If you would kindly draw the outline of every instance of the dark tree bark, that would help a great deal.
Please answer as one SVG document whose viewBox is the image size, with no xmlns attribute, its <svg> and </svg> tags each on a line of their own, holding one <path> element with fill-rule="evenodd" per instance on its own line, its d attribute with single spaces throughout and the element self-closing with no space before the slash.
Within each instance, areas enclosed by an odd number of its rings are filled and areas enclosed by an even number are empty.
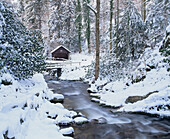
<svg viewBox="0 0 170 139">
<path fill-rule="evenodd" d="M 97 8 L 96 19 L 96 56 L 95 71 L 95 80 L 97 80 L 99 75 L 99 66 L 100 52 L 100 36 L 99 25 L 100 11 L 100 0 L 97 0 L 97 5 L 96 10 Z"/>
<path fill-rule="evenodd" d="M 146 19 L 146 0 L 142 0 L 142 5 L 141 12 L 142 14 L 141 13 L 144 23 Z"/>
<path fill-rule="evenodd" d="M 113 22 L 112 24 L 113 14 L 113 0 L 110 0 L 110 53 L 112 50 L 112 36 L 113 38 L 112 33 L 113 33 L 112 30 L 112 26 Z"/>
<path fill-rule="evenodd" d="M 115 47 L 116 53 L 116 57 L 118 57 L 118 41 L 119 35 L 118 31 L 119 27 L 119 0 L 116 0 L 116 49 Z"/>
</svg>

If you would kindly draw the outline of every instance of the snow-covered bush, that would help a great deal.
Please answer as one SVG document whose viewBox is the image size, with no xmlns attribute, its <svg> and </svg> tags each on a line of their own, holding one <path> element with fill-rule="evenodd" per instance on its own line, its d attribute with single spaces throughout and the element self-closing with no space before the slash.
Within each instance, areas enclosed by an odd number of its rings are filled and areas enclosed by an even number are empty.
<svg viewBox="0 0 170 139">
<path fill-rule="evenodd" d="M 95 94 L 99 99 L 97 100 L 100 105 L 104 105 L 113 107 L 117 108 L 121 107 L 122 108 L 118 111 L 137 112 L 148 113 L 168 117 L 170 116 L 170 112 L 169 107 L 170 107 L 170 103 L 169 78 L 169 73 L 167 70 L 168 64 L 164 62 L 163 62 L 165 57 L 161 55 L 159 51 L 159 47 L 155 47 L 154 49 L 150 48 L 146 48 L 144 54 L 144 56 L 139 59 L 137 63 L 140 65 L 134 67 L 136 67 L 129 70 L 130 71 L 128 74 L 128 69 L 123 69 L 120 71 L 126 73 L 123 78 L 112 80 L 107 80 L 106 84 L 103 83 L 105 83 L 104 79 L 107 77 L 111 77 L 112 76 L 108 75 L 104 78 L 99 82 L 97 79 L 94 84 L 93 83 L 89 89 L 93 92 L 99 92 Z M 96 90 L 103 84 L 105 84 L 101 90 Z M 129 101 L 130 99 L 134 101 Z M 145 78 L 141 77 L 145 76 Z"/>
<path fill-rule="evenodd" d="M 70 137 L 65 137 L 61 134 L 65 134 L 60 129 L 59 125 L 65 123 L 63 124 L 67 124 L 74 121 L 73 117 L 78 114 L 76 112 L 65 109 L 63 105 L 59 103 L 54 104 L 48 101 L 55 97 L 58 97 L 58 100 L 61 96 L 61 94 L 57 96 L 57 94 L 54 95 L 53 93 L 48 87 L 44 79 L 42 74 L 34 74 L 32 78 L 27 79 L 23 80 L 16 80 L 8 73 L 7 73 L 0 77 L 0 81 L 3 80 L 11 81 L 13 83 L 10 85 L 6 85 L 0 84 L 0 139 L 8 138 L 23 139 L 41 139 L 39 138 L 47 139 L 51 139 L 55 138 L 60 139 L 73 139 Z M 54 116 L 57 119 L 53 119 Z M 73 128 L 71 131 L 73 132 Z"/>
<path fill-rule="evenodd" d="M 4 73 L 4 72 L 8 72 L 12 74 L 15 78 L 20 79 L 28 78 L 32 76 L 35 72 L 41 72 L 44 68 L 45 62 L 44 64 L 43 51 L 43 45 L 39 42 L 37 41 L 36 36 L 30 33 L 25 27 L 17 18 L 13 11 L 3 2 L 0 2 L 0 71 Z"/>
<path fill-rule="evenodd" d="M 162 54 L 163 55 L 167 58 L 164 59 L 164 62 L 169 63 L 169 67 L 170 65 L 170 56 L 169 58 L 170 52 L 170 24 L 166 29 L 166 35 L 163 41 L 163 43 L 160 49 L 160 51 Z M 168 71 L 170 71 L 170 68 L 168 68 Z"/>
</svg>

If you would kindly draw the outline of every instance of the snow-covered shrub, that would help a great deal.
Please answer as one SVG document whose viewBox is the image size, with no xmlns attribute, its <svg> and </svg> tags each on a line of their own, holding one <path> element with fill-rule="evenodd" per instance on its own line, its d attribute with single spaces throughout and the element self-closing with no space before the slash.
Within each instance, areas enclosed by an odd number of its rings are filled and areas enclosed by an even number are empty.
<svg viewBox="0 0 170 139">
<path fill-rule="evenodd" d="M 166 35 L 163 41 L 163 43 L 160 49 L 160 51 L 162 54 L 163 55 L 167 58 L 164 59 L 164 63 L 165 62 L 169 63 L 170 66 L 170 56 L 169 58 L 170 52 L 170 24 L 166 29 Z M 170 68 L 168 68 L 168 71 L 170 71 Z"/>
<path fill-rule="evenodd" d="M 157 43 L 161 42 L 164 36 L 164 32 L 169 23 L 170 19 L 169 9 L 170 5 L 169 0 L 155 0 L 149 3 L 147 7 L 148 11 L 148 15 L 146 19 L 145 23 L 147 27 L 147 28 L 146 32 L 148 36 L 148 40 L 152 47 L 154 47 Z"/>
<path fill-rule="evenodd" d="M 41 72 L 44 68 L 45 62 L 44 64 L 43 51 L 43 45 L 39 42 L 37 41 L 36 36 L 30 33 L 25 27 L 17 18 L 13 11 L 10 9 L 8 7 L 5 3 L 1 2 L 0 3 L 0 71 L 3 72 L 8 72 L 15 76 L 14 77 L 18 79 L 22 79 L 31 77 L 34 73 L 35 72 Z"/>
<path fill-rule="evenodd" d="M 54 95 L 52 91 L 49 90 L 47 85 L 42 74 L 34 74 L 32 78 L 27 79 L 23 80 L 16 80 L 8 73 L 7 73 L 0 77 L 0 81 L 3 80 L 11 81 L 12 85 L 6 86 L 0 83 L 0 139 L 8 138 L 23 139 L 41 139 L 39 138 L 48 139 L 55 139 L 53 138 L 62 139 L 68 139 L 68 137 L 64 137 L 60 131 L 59 124 L 64 121 L 66 125 L 70 121 L 74 121 L 72 116 L 77 116 L 76 112 L 65 109 L 63 105 L 59 103 L 55 104 L 48 102 L 54 97 L 59 99 L 62 95 L 56 94 Z M 50 119 L 55 116 L 58 119 Z"/>
</svg>

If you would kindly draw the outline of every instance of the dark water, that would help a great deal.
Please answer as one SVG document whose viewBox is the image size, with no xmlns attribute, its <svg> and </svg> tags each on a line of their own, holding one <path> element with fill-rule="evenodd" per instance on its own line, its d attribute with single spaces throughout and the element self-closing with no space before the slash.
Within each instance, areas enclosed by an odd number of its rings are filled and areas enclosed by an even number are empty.
<svg viewBox="0 0 170 139">
<path fill-rule="evenodd" d="M 96 103 L 90 101 L 90 98 L 88 93 L 87 92 L 88 84 L 86 84 L 80 81 L 58 81 L 49 76 L 45 77 L 49 87 L 50 88 L 54 90 L 54 93 L 60 93 L 64 95 L 65 96 L 64 105 L 67 109 L 72 110 L 78 111 L 80 112 L 93 122 L 79 126 L 77 125 L 73 126 L 74 130 L 75 130 L 75 134 L 74 138 L 77 139 L 170 139 L 170 121 L 167 119 L 163 119 L 156 117 L 152 117 L 145 115 L 138 114 L 116 113 L 111 113 L 109 108 L 104 108 L 100 106 Z M 99 119 L 101 118 L 107 120 L 107 124 L 96 124 L 94 119 Z"/>
</svg>

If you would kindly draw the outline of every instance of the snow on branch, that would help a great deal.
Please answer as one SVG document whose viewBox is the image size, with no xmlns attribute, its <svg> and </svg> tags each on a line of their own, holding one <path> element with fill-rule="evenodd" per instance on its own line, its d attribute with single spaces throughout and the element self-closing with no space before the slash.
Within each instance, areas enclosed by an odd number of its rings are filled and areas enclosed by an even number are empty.
<svg viewBox="0 0 170 139">
<path fill-rule="evenodd" d="M 96 16 L 97 12 L 91 5 L 87 4 L 87 6 Z"/>
</svg>

